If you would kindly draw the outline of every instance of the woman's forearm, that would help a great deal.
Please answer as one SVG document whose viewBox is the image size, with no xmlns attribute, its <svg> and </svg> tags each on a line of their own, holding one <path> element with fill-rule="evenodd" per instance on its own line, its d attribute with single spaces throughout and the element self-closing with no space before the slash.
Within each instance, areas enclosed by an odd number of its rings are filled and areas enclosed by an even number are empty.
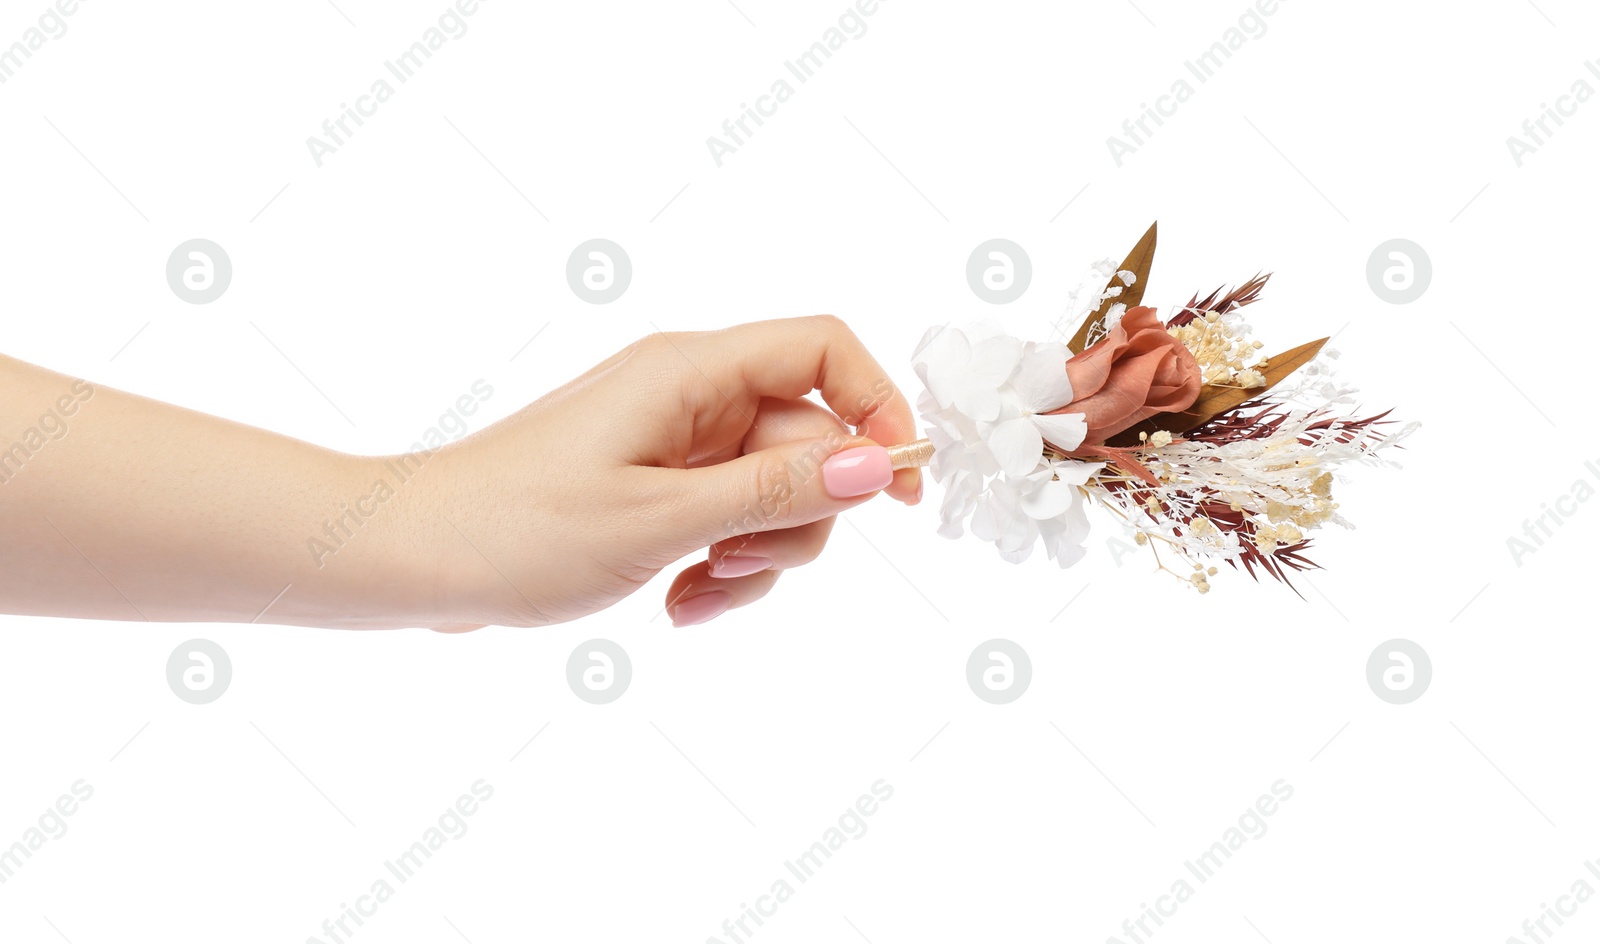
<svg viewBox="0 0 1600 944">
<path fill-rule="evenodd" d="M 0 602 L 8 612 L 87 618 L 166 621 L 234 621 L 357 626 L 420 625 L 432 603 L 428 583 L 417 573 L 408 534 L 419 500 L 415 483 L 429 471 L 415 460 L 354 457 L 262 430 L 82 381 L 0 355 L 0 581 Z M 417 468 L 410 487 L 375 489 L 375 483 L 398 480 L 384 462 Z"/>
</svg>

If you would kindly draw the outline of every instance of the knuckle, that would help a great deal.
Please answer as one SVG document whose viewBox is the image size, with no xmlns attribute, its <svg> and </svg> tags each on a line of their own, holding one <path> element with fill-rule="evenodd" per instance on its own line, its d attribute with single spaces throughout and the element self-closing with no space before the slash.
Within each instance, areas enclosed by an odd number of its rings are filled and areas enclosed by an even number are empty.
<svg viewBox="0 0 1600 944">
<path fill-rule="evenodd" d="M 793 515 L 799 495 L 795 471 L 783 457 L 776 455 L 762 455 L 757 466 L 755 481 L 754 512 L 766 530 L 772 523 L 786 521 Z"/>
<path fill-rule="evenodd" d="M 811 316 L 811 320 L 825 331 L 850 337 L 854 337 L 853 332 L 844 319 L 837 315 L 830 313 L 823 313 Z"/>
<path fill-rule="evenodd" d="M 849 446 L 855 440 L 835 425 L 831 425 L 824 435 L 797 449 L 785 462 L 791 486 L 798 489 L 805 487 L 821 474 L 822 466 L 829 456 Z"/>
<path fill-rule="evenodd" d="M 860 422 L 868 421 L 895 402 L 898 391 L 887 377 L 879 379 L 876 383 L 861 394 L 856 405 L 856 411 Z M 857 422 L 852 425 L 861 425 Z"/>
<path fill-rule="evenodd" d="M 648 357 L 658 357 L 673 350 L 673 339 L 668 335 L 661 332 L 656 332 L 639 339 L 634 345 L 635 352 Z"/>
</svg>

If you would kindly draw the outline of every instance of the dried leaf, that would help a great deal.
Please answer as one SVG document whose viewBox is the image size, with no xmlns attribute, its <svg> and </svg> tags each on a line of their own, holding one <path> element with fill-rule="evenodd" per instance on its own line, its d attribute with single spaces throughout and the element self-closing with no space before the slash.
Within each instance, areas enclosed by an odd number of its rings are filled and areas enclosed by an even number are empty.
<svg viewBox="0 0 1600 944">
<path fill-rule="evenodd" d="M 1160 480 L 1141 462 L 1139 458 L 1128 450 L 1110 450 L 1100 449 L 1108 454 L 1106 458 L 1114 466 L 1149 485 L 1158 485 Z"/>
<path fill-rule="evenodd" d="M 1109 444 L 1125 446 L 1137 444 L 1139 432 L 1153 433 L 1161 429 L 1176 434 L 1192 429 L 1251 400 L 1261 397 L 1284 380 L 1296 370 L 1313 359 L 1329 339 L 1324 338 L 1300 346 L 1269 359 L 1269 367 L 1261 371 L 1266 380 L 1265 386 L 1246 388 L 1233 385 L 1203 385 L 1195 403 L 1185 411 L 1158 415 L 1113 437 Z"/>
<path fill-rule="evenodd" d="M 1147 285 L 1157 241 L 1157 224 L 1153 224 L 1123 261 L 1118 271 L 1131 271 L 1137 276 L 1133 284 L 1124 288 L 1121 294 L 1107 298 L 1088 316 L 1078 330 L 1068 342 L 1068 347 L 1074 354 L 1082 352 L 1093 329 L 1102 322 L 1112 305 L 1121 303 L 1130 308 L 1137 306 L 1142 299 Z M 1121 284 L 1121 280 L 1114 275 L 1108 285 Z"/>
</svg>

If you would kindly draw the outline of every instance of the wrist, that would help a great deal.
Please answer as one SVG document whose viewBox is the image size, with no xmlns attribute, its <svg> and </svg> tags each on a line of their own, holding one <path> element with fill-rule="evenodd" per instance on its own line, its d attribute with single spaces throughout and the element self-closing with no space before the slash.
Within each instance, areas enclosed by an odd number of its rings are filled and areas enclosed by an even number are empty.
<svg viewBox="0 0 1600 944">
<path fill-rule="evenodd" d="M 439 478 L 439 450 L 434 452 L 379 456 L 333 455 L 324 477 L 333 484 L 309 517 L 310 531 L 304 542 L 304 561 L 310 572 L 309 591 L 320 611 L 312 616 L 317 623 L 345 628 L 396 628 L 426 626 L 448 621 L 443 590 L 449 582 L 439 570 L 444 560 L 441 527 L 449 531 L 437 504 L 441 489 L 430 487 L 430 480 Z"/>
</svg>

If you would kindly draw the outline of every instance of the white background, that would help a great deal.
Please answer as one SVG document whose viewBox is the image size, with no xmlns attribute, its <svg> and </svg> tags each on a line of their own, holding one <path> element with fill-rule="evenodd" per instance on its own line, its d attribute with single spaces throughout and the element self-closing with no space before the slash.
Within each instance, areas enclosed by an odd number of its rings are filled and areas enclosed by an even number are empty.
<svg viewBox="0 0 1600 944">
<path fill-rule="evenodd" d="M 785 576 L 768 601 L 682 631 L 660 614 L 666 579 L 576 625 L 467 635 L 0 619 L 0 844 L 10 845 L 80 777 L 95 794 L 0 890 L 0 940 L 307 941 L 480 777 L 495 795 L 350 941 L 707 940 L 880 778 L 894 797 L 748 941 L 1132 940 L 1121 930 L 1280 777 L 1294 795 L 1152 938 L 1156 941 L 1503 941 L 1569 889 L 1600 850 L 1593 778 L 1592 506 L 1517 565 L 1505 543 L 1600 460 L 1592 439 L 1593 171 L 1600 104 L 1588 103 L 1518 168 L 1505 140 L 1583 76 L 1599 15 L 1578 0 L 1283 4 L 1207 84 L 1182 68 L 1238 21 L 1244 0 L 970 4 L 890 2 L 719 169 L 704 144 L 846 10 L 844 0 L 532 5 L 493 0 L 320 169 L 304 142 L 437 20 L 444 2 L 87 3 L 0 88 L 2 350 L 47 367 L 358 453 L 405 450 L 478 377 L 495 388 L 473 429 L 506 415 L 640 335 L 827 310 L 844 316 L 910 391 L 909 351 L 929 324 L 994 316 L 1017 335 L 1047 337 L 1088 262 L 1122 254 L 1155 218 L 1163 230 L 1148 302 L 1169 306 L 1262 269 L 1278 272 L 1251 321 L 1274 350 L 1340 330 L 1341 368 L 1370 405 L 1424 421 L 1398 472 L 1363 468 L 1337 495 L 1360 531 L 1323 534 L 1304 596 L 1224 570 L 1204 598 L 1107 547 L 1103 516 L 1081 566 L 1004 565 L 985 544 L 936 539 L 936 501 L 909 510 L 885 499 L 850 512 L 821 561 Z M 1018 241 L 1033 258 L 1034 284 L 1003 309 L 977 299 L 963 275 L 972 247 L 994 236 Z M 633 258 L 633 286 L 609 306 L 583 303 L 564 281 L 567 254 L 592 236 L 618 241 Z M 568 654 L 595 636 L 617 640 L 632 656 L 633 686 L 610 706 L 580 702 L 563 680 Z M 1009 706 L 980 702 L 964 680 L 967 655 L 992 636 L 1016 640 L 1032 655 L 1032 686 Z M 232 687 L 207 707 L 180 702 L 164 678 L 168 653 L 194 636 L 219 642 L 233 659 Z M 1366 685 L 1367 656 L 1392 637 L 1415 639 L 1432 655 L 1433 685 L 1412 705 L 1385 704 Z M 1418 302 L 1391 306 L 1367 286 L 1367 255 L 1395 236 L 1418 241 L 1433 259 L 1433 284 Z M 226 247 L 235 280 L 217 303 L 186 305 L 165 284 L 166 256 L 196 236 Z M 1119 168 L 1104 141 L 1182 77 L 1194 97 Z M 21 38 L 45 3 L 5 0 L 0 44 Z M 1600 934 L 1600 904 L 1583 905 L 1556 939 Z"/>
</svg>

